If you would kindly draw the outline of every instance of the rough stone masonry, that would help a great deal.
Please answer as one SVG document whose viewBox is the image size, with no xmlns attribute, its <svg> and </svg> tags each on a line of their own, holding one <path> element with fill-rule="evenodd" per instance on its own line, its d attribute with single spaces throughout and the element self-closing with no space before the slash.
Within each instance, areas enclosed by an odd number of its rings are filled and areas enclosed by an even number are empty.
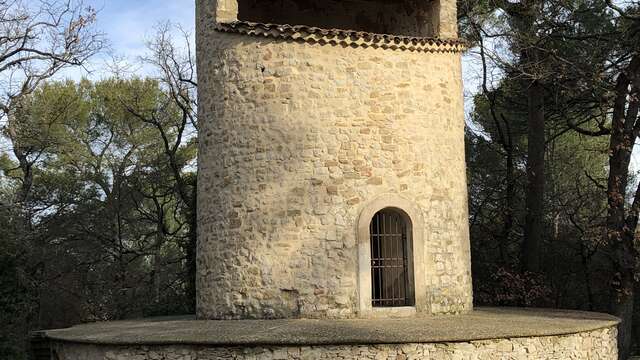
<svg viewBox="0 0 640 360">
<path fill-rule="evenodd" d="M 51 343 L 53 358 L 61 360 L 114 360 L 133 359 L 142 360 L 285 359 L 451 359 L 482 360 L 505 359 L 572 359 L 617 360 L 616 333 L 617 318 L 604 314 L 573 311 L 533 309 L 480 308 L 470 313 L 452 316 L 436 316 L 408 319 L 384 319 L 310 320 L 292 319 L 270 320 L 195 320 L 191 317 L 120 321 L 80 325 L 67 329 L 47 331 L 45 335 Z"/>
<path fill-rule="evenodd" d="M 424 359 L 488 360 L 499 359 L 530 360 L 617 360 L 616 329 L 603 329 L 590 332 L 561 336 L 486 340 L 450 343 L 420 343 L 376 345 L 306 346 L 274 347 L 235 347 L 227 348 L 199 346 L 114 346 L 74 345 L 57 344 L 56 352 L 61 360 L 73 360 L 77 359 L 96 360 L 212 360 L 224 359 L 281 360 L 287 359 L 296 360 L 341 359 L 401 360 Z"/>
<path fill-rule="evenodd" d="M 200 132 L 199 177 L 198 315 L 202 318 L 222 319 L 245 318 L 350 318 L 359 316 L 359 271 L 358 256 L 357 219 L 367 206 L 381 196 L 390 194 L 409 202 L 418 210 L 423 226 L 414 228 L 424 241 L 422 261 L 414 263 L 415 272 L 421 274 L 424 303 L 417 309 L 419 314 L 461 313 L 472 310 L 464 146 L 464 124 L 460 56 L 455 47 L 433 44 L 421 50 L 395 50 L 328 40 L 299 41 L 269 37 L 269 31 L 281 31 L 275 26 L 260 37 L 221 31 L 214 18 L 216 1 L 199 1 L 198 47 Z M 248 26 L 247 33 L 257 32 Z"/>
</svg>

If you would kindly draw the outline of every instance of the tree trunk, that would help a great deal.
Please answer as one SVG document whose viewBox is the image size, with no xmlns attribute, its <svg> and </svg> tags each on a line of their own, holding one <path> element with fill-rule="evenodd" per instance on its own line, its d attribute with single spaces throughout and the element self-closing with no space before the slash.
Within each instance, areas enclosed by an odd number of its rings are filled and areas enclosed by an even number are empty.
<svg viewBox="0 0 640 360">
<path fill-rule="evenodd" d="M 618 296 L 618 300 L 615 304 L 612 312 L 623 321 L 618 325 L 618 339 L 619 359 L 628 359 L 631 353 L 633 342 L 633 320 L 634 300 L 633 281 L 630 286 L 632 286 L 624 296 Z"/>
<path fill-rule="evenodd" d="M 632 322 L 631 334 L 632 334 L 630 342 L 635 345 L 636 349 L 640 343 L 640 296 L 636 295 L 640 293 L 640 284 L 636 281 L 634 290 L 633 309 L 632 319 L 631 324 Z"/>
<path fill-rule="evenodd" d="M 507 254 L 507 246 L 511 237 L 511 234 L 513 226 L 513 213 L 515 194 L 515 171 L 513 152 L 513 148 L 511 145 L 511 141 L 509 141 L 509 146 L 504 147 L 507 151 L 506 160 L 506 172 L 505 176 L 506 186 L 506 193 L 503 211 L 503 226 L 499 245 L 501 262 L 503 266 L 507 264 L 509 257 Z"/>
<path fill-rule="evenodd" d="M 609 149 L 609 172 L 607 192 L 608 209 L 607 218 L 607 242 L 611 252 L 615 272 L 612 280 L 611 295 L 612 303 L 611 310 L 613 314 L 621 318 L 622 322 L 619 327 L 618 342 L 620 358 L 625 359 L 630 353 L 632 342 L 632 325 L 635 281 L 634 277 L 636 270 L 637 253 L 634 242 L 640 206 L 640 185 L 637 189 L 628 215 L 625 210 L 630 161 L 636 139 L 640 128 L 637 122 L 638 109 L 640 105 L 636 97 L 630 96 L 629 89 L 631 85 L 635 93 L 639 90 L 633 85 L 637 78 L 636 73 L 640 67 L 640 58 L 634 58 L 629 67 L 628 72 L 620 74 L 616 84 L 616 97 L 613 111 Z"/>
<path fill-rule="evenodd" d="M 594 311 L 594 295 L 592 285 L 592 277 L 590 264 L 591 256 L 592 256 L 589 251 L 585 244 L 586 240 L 583 235 L 580 239 L 581 252 L 580 250 L 581 259 L 581 263 L 583 268 L 583 272 L 585 287 L 586 297 L 588 302 L 587 307 L 589 311 Z"/>
<path fill-rule="evenodd" d="M 162 261 L 162 247 L 165 241 L 164 224 L 164 212 L 159 206 L 158 213 L 158 221 L 156 225 L 156 243 L 154 247 L 153 275 L 154 291 L 154 300 L 155 304 L 159 304 L 161 297 L 161 285 L 162 279 L 161 275 L 162 271 L 164 265 Z"/>
<path fill-rule="evenodd" d="M 197 262 L 197 221 L 197 180 L 194 180 L 192 187 L 192 197 L 189 204 L 190 210 L 188 213 L 190 223 L 188 237 L 188 242 L 186 251 L 187 273 L 187 290 L 186 288 L 187 297 L 190 302 L 190 310 L 194 313 L 196 309 L 197 289 Z"/>
<path fill-rule="evenodd" d="M 544 231 L 543 226 L 544 211 L 545 167 L 545 129 L 544 106 L 544 88 L 538 81 L 534 81 L 528 89 L 528 143 L 527 172 L 526 213 L 525 235 L 522 256 L 522 264 L 524 271 L 539 272 L 541 268 L 541 254 Z"/>
<path fill-rule="evenodd" d="M 18 133 L 14 125 L 10 119 L 8 127 L 4 128 L 13 148 L 13 153 L 18 161 L 19 168 L 22 172 L 21 184 L 16 196 L 15 203 L 20 207 L 21 207 L 23 219 L 21 232 L 32 230 L 32 211 L 28 204 L 33 186 L 33 163 L 29 159 L 28 150 L 21 146 Z"/>
<path fill-rule="evenodd" d="M 609 214 L 607 220 L 607 227 L 608 243 L 615 260 L 614 268 L 615 270 L 611 295 L 612 303 L 611 312 L 622 320 L 618 328 L 618 346 L 621 359 L 625 359 L 630 355 L 633 342 L 633 317 L 635 281 L 634 277 L 636 269 L 637 252 L 634 245 L 635 231 L 637 224 L 637 216 L 632 215 L 625 218 L 625 212 L 624 207 L 626 190 L 627 174 L 623 169 L 628 169 L 630 154 L 625 154 L 624 146 L 618 146 L 618 150 L 615 150 L 610 162 L 620 160 L 628 165 L 619 165 L 611 168 L 609 198 Z M 639 200 L 637 190 L 633 208 L 637 207 Z M 612 175 L 618 170 L 618 176 Z M 623 153 L 620 157 L 615 155 L 619 153 Z"/>
</svg>

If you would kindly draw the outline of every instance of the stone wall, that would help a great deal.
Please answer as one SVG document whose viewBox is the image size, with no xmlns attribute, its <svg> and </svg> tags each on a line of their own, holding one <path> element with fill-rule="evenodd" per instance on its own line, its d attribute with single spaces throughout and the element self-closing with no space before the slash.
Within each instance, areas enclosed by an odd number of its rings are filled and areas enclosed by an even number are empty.
<svg viewBox="0 0 640 360">
<path fill-rule="evenodd" d="M 397 1 L 381 0 L 354 1 L 332 0 L 239 0 L 238 4 L 239 8 L 238 19 L 247 21 L 276 24 L 306 25 L 329 29 L 336 28 L 387 34 L 433 37 L 438 36 L 437 21 L 439 7 L 435 6 L 435 1 L 414 2 L 409 5 L 406 0 Z"/>
<path fill-rule="evenodd" d="M 616 329 L 612 327 L 573 335 L 489 340 L 449 343 L 342 346 L 227 348 L 219 348 L 191 346 L 109 346 L 56 343 L 54 348 L 59 360 L 186 360 L 250 359 L 272 360 L 281 359 L 374 359 L 378 360 L 441 359 L 475 359 L 490 360 L 494 359 L 567 360 L 571 359 L 582 360 L 617 360 Z"/>
<path fill-rule="evenodd" d="M 435 37 L 444 39 L 457 38 L 457 9 L 455 0 L 421 0 L 417 1 L 403 0 L 296 0 L 197 0 L 202 4 L 201 9 L 206 9 L 208 18 L 219 23 L 230 23 L 240 20 L 259 22 L 269 22 L 277 24 L 304 25 L 328 28 L 336 28 L 402 35 Z"/>
<path fill-rule="evenodd" d="M 461 313 L 472 309 L 464 145 L 464 126 L 460 54 L 453 52 L 426 52 L 376 49 L 371 47 L 309 43 L 217 32 L 206 8 L 212 2 L 199 0 L 198 48 L 200 132 L 199 179 L 198 317 L 216 319 L 261 318 L 350 318 L 358 316 L 358 258 L 357 219 L 364 209 L 378 198 L 391 195 L 412 203 L 419 210 L 425 226 L 416 229 L 424 240 L 423 262 L 414 264 L 414 271 L 424 273 L 424 298 L 426 303 L 420 310 L 427 314 Z"/>
</svg>

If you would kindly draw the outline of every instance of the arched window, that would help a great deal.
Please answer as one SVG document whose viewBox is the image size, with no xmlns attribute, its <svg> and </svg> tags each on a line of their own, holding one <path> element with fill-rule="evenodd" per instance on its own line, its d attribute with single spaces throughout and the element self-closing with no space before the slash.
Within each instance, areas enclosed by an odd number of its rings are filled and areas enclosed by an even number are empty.
<svg viewBox="0 0 640 360">
<path fill-rule="evenodd" d="M 391 208 L 387 208 L 376 213 L 370 223 L 371 285 L 372 292 L 371 297 L 373 307 L 389 307 L 414 306 L 412 247 L 409 219 L 403 214 Z"/>
</svg>

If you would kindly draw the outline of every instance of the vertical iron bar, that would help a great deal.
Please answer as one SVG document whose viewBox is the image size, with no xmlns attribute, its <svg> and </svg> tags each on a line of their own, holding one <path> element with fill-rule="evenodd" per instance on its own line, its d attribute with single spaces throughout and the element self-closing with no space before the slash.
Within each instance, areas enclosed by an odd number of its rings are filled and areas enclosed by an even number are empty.
<svg viewBox="0 0 640 360">
<path fill-rule="evenodd" d="M 405 242 L 403 234 L 403 224 L 401 223 L 398 230 L 398 234 L 400 242 L 400 250 L 398 255 L 401 260 L 400 264 L 401 268 L 400 269 L 402 276 L 400 280 L 402 287 L 401 297 L 403 305 L 407 306 L 407 286 L 406 282 L 407 274 L 405 268 L 406 261 L 404 256 L 405 246 Z"/>
<path fill-rule="evenodd" d="M 408 305 L 412 305 L 413 294 L 411 289 L 409 268 L 408 251 L 409 247 L 407 229 L 407 224 L 403 223 L 402 229 L 403 249 L 402 258 L 403 256 L 403 269 L 405 276 L 404 282 L 405 284 L 405 303 Z"/>
<path fill-rule="evenodd" d="M 382 299 L 387 299 L 388 295 L 387 286 L 387 272 L 385 268 L 387 264 L 387 259 L 386 261 L 387 253 L 387 240 L 385 236 L 386 232 L 385 230 L 387 226 L 385 217 L 383 212 L 380 212 L 380 216 L 382 224 L 382 231 L 379 233 L 382 238 L 382 242 L 381 246 L 383 251 L 379 254 L 382 261 L 380 269 L 381 274 L 381 278 L 382 294 L 381 293 Z M 381 305 L 386 305 L 387 300 L 383 300 Z"/>
<path fill-rule="evenodd" d="M 386 293 L 385 299 L 392 299 L 393 295 L 392 294 L 392 283 L 390 289 L 389 285 L 391 279 L 391 275 L 389 269 L 389 262 L 390 264 L 389 258 L 390 246 L 392 245 L 389 240 L 390 220 L 388 213 L 384 213 L 384 229 L 383 231 L 386 250 L 385 259 L 385 273 L 386 277 L 385 282 Z M 387 300 L 387 305 L 393 305 L 393 301 Z"/>
<path fill-rule="evenodd" d="M 397 294 L 398 290 L 397 277 L 397 258 L 396 254 L 397 250 L 397 240 L 395 235 L 395 228 L 396 218 L 394 213 L 391 217 L 391 226 L 394 230 L 392 230 L 393 234 L 391 237 L 392 239 L 392 250 L 394 261 L 393 259 L 394 265 L 392 269 L 393 275 L 392 274 L 393 282 L 392 288 L 393 290 L 393 299 L 394 297 L 393 305 L 397 305 Z"/>
<path fill-rule="evenodd" d="M 377 304 L 380 305 L 381 293 L 382 292 L 381 287 L 381 278 L 380 269 L 381 263 L 380 254 L 380 215 L 376 213 L 376 228 L 377 226 L 376 235 L 377 260 L 376 263 L 377 267 L 376 268 L 376 279 L 377 299 Z"/>
<path fill-rule="evenodd" d="M 396 230 L 395 232 L 397 248 L 396 249 L 396 268 L 398 288 L 398 304 L 403 306 L 403 297 L 402 293 L 403 291 L 402 274 L 403 272 L 400 266 L 402 265 L 402 259 L 399 253 L 402 248 L 401 237 L 399 234 L 399 225 L 400 219 L 398 214 L 396 214 L 396 227 L 395 225 Z"/>
<path fill-rule="evenodd" d="M 374 231 L 375 221 L 375 215 L 370 224 L 370 240 L 369 238 L 370 245 L 370 260 L 371 276 L 372 284 L 371 289 L 372 305 L 375 305 L 376 294 L 375 291 L 375 261 L 374 242 L 374 238 L 376 235 Z"/>
<path fill-rule="evenodd" d="M 402 296 L 403 289 L 402 274 L 403 272 L 400 266 L 402 266 L 402 258 L 400 254 L 402 247 L 402 241 L 401 237 L 399 233 L 399 217 L 396 213 L 395 219 L 396 221 L 395 226 L 395 230 L 396 244 L 397 246 L 395 255 L 397 260 L 396 261 L 396 269 L 398 288 L 398 304 L 403 306 L 403 294 Z"/>
<path fill-rule="evenodd" d="M 393 271 L 393 248 L 392 227 L 392 214 L 387 213 L 385 238 L 387 242 L 387 264 L 386 268 L 387 276 L 387 288 L 388 292 L 387 295 L 387 299 L 389 299 L 389 305 L 393 307 L 394 301 L 394 294 Z"/>
<path fill-rule="evenodd" d="M 386 251 L 385 258 L 385 271 L 386 277 L 385 282 L 386 294 L 385 299 L 387 299 L 387 305 L 392 305 L 393 303 L 392 289 L 390 289 L 390 284 L 392 288 L 390 269 L 389 270 L 390 258 L 390 252 L 391 252 L 390 248 L 392 245 L 388 236 L 389 232 L 389 219 L 388 214 L 385 214 L 384 229 L 383 231 L 384 235 Z"/>
<path fill-rule="evenodd" d="M 377 283 L 378 289 L 378 305 L 382 305 L 382 303 L 379 299 L 383 299 L 382 294 L 382 271 L 381 269 L 382 263 L 380 259 L 382 258 L 381 253 L 382 255 L 381 249 L 380 226 L 380 213 L 376 214 L 377 222 L 377 232 L 378 262 L 377 274 L 378 273 L 377 279 L 378 285 Z"/>
<path fill-rule="evenodd" d="M 393 306 L 394 304 L 394 295 L 393 262 L 393 248 L 394 246 L 392 234 L 392 216 L 390 213 L 387 219 L 387 226 L 386 237 L 388 245 L 388 253 L 387 258 L 389 259 L 387 267 L 388 279 L 388 286 L 387 284 L 389 290 L 388 297 L 390 300 L 390 305 Z"/>
<path fill-rule="evenodd" d="M 390 227 L 394 229 L 392 231 L 391 229 L 392 235 L 390 236 L 392 244 L 392 249 L 393 267 L 391 268 L 392 272 L 392 292 L 393 290 L 392 299 L 393 297 L 392 305 L 396 305 L 397 301 L 397 268 L 396 270 L 397 262 L 396 257 L 397 245 L 397 240 L 395 234 L 395 213 L 391 216 Z"/>
</svg>

